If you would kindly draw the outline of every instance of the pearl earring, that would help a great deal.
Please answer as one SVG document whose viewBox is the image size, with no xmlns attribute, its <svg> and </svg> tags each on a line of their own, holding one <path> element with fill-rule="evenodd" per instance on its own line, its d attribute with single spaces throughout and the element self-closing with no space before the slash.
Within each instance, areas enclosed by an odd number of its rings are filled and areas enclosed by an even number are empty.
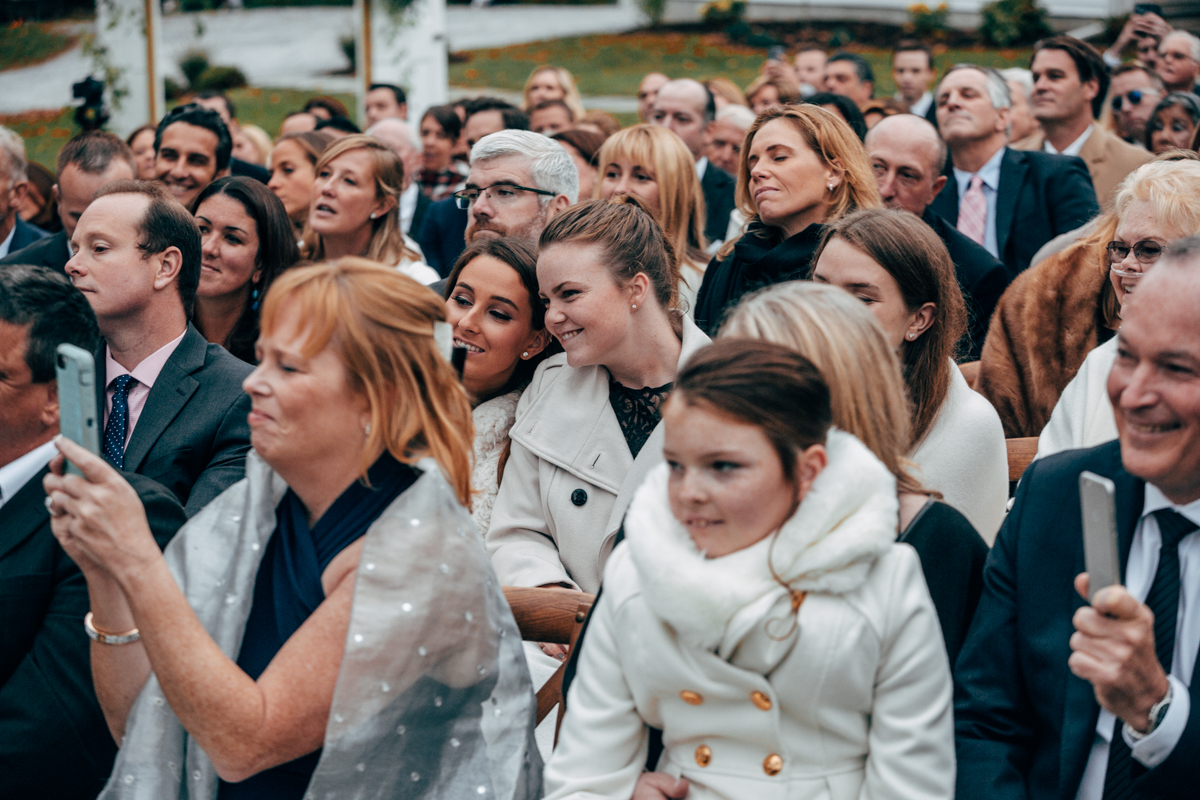
<svg viewBox="0 0 1200 800">
<path fill-rule="evenodd" d="M 368 423 L 365 425 L 364 432 L 365 436 L 370 436 L 371 430 L 371 425 L 372 424 Z"/>
<path fill-rule="evenodd" d="M 529 355 L 528 351 L 524 351 L 522 354 L 522 358 L 528 359 Z"/>
<path fill-rule="evenodd" d="M 635 310 L 637 309 L 637 305 L 635 304 L 633 304 L 632 307 L 633 310 Z"/>
<path fill-rule="evenodd" d="M 378 218 L 378 213 L 376 212 L 372 212 L 369 217 L 373 220 Z"/>
<path fill-rule="evenodd" d="M 835 188 L 835 184 L 829 184 L 828 187 L 828 191 L 832 192 Z"/>
</svg>

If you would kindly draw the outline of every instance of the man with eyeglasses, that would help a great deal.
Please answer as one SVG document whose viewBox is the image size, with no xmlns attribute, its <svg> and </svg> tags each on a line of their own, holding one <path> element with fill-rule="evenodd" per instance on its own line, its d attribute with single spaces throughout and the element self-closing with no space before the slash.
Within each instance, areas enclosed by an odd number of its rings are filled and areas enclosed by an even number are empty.
<svg viewBox="0 0 1200 800">
<path fill-rule="evenodd" d="M 505 130 L 482 137 L 471 149 L 471 169 L 465 189 L 454 194 L 459 207 L 468 210 L 470 217 L 466 232 L 467 243 L 482 237 L 514 237 L 523 239 L 536 246 L 538 238 L 551 217 L 574 203 L 579 193 L 578 171 L 570 157 L 558 143 L 542 135 L 527 131 Z"/>
<path fill-rule="evenodd" d="M 1196 92 L 1196 80 L 1200 74 L 1200 38 L 1186 31 L 1176 30 L 1164 37 L 1159 47 L 1157 70 L 1168 92 Z"/>
<path fill-rule="evenodd" d="M 1127 142 L 1141 147 L 1145 137 L 1145 129 L 1156 105 L 1166 93 L 1161 78 L 1149 69 L 1137 64 L 1127 64 L 1116 68 L 1111 75 L 1110 101 L 1117 132 Z"/>
</svg>

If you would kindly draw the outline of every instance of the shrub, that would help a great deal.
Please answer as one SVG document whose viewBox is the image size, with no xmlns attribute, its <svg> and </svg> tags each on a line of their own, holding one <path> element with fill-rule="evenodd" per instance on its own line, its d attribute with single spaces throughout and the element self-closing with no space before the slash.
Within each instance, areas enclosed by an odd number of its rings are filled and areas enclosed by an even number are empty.
<svg viewBox="0 0 1200 800">
<path fill-rule="evenodd" d="M 164 78 L 164 91 L 165 97 L 168 101 L 180 99 L 186 92 L 186 88 L 172 78 L 168 76 Z"/>
<path fill-rule="evenodd" d="M 195 88 L 194 84 L 210 66 L 209 57 L 206 51 L 198 49 L 189 49 L 179 60 L 178 65 L 189 85 Z"/>
<path fill-rule="evenodd" d="M 666 0 L 639 0 L 640 7 L 650 21 L 651 25 L 656 26 L 661 24 L 662 18 L 665 11 Z"/>
<path fill-rule="evenodd" d="M 196 91 L 225 91 L 246 86 L 248 82 L 245 76 L 240 69 L 230 66 L 215 66 L 207 69 L 195 80 L 191 84 L 191 90 Z"/>
<path fill-rule="evenodd" d="M 996 0 L 982 7 L 981 12 L 982 21 L 978 30 L 979 36 L 985 43 L 1000 47 L 1007 47 L 1023 44 L 1029 44 L 1050 35 L 1052 31 L 1048 23 L 1046 10 L 1037 5 L 1036 0 Z"/>
<path fill-rule="evenodd" d="M 701 7 L 700 15 L 703 21 L 711 25 L 732 25 L 742 21 L 746 8 L 746 3 L 741 0 L 710 0 Z"/>
<path fill-rule="evenodd" d="M 947 30 L 948 4 L 944 2 L 932 9 L 924 3 L 919 3 L 909 6 L 907 10 L 909 21 L 907 27 L 912 34 L 920 39 L 936 38 L 944 34 Z"/>
</svg>

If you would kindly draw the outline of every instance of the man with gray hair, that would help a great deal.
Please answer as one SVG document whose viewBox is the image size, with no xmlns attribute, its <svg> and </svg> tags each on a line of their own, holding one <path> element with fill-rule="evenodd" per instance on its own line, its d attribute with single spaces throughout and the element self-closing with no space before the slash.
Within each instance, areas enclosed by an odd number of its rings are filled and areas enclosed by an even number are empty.
<svg viewBox="0 0 1200 800">
<path fill-rule="evenodd" d="M 1010 140 L 1015 142 L 1036 134 L 1040 129 L 1040 122 L 1033 116 L 1031 103 L 1034 90 L 1034 85 L 1031 71 L 1020 66 L 998 70 L 1010 89 Z"/>
<path fill-rule="evenodd" d="M 936 92 L 938 128 L 950 151 L 954 175 L 930 205 L 931 209 L 1004 263 L 1011 279 L 1028 267 L 1036 250 L 1055 236 L 1077 228 L 1100 211 L 1086 165 L 1080 158 L 1033 151 L 1018 151 L 1007 147 L 1011 104 L 1008 84 L 996 70 L 962 63 L 947 72 Z"/>
<path fill-rule="evenodd" d="M 396 154 L 402 163 L 404 173 L 402 191 L 399 198 L 398 209 L 402 232 L 410 237 L 418 233 L 426 211 L 431 202 L 421 190 L 415 179 L 423 167 L 422 151 L 419 141 L 408 124 L 399 118 L 387 117 L 377 122 L 367 129 L 366 133 L 380 140 Z M 410 246 L 417 244 L 410 241 Z"/>
<path fill-rule="evenodd" d="M 1200 71 L 1200 38 L 1186 31 L 1175 30 L 1164 37 L 1158 49 L 1157 71 L 1165 86 L 1167 92 L 1196 92 L 1196 84 Z"/>
<path fill-rule="evenodd" d="M 24 143 L 21 137 L 9 128 L 0 127 L 0 258 L 7 256 L 10 252 L 14 253 L 47 236 L 46 232 L 22 220 L 18 212 L 28 190 L 27 167 Z"/>
<path fill-rule="evenodd" d="M 578 171 L 570 157 L 558 143 L 540 134 L 527 131 L 504 130 L 481 137 L 471 150 L 471 169 L 465 189 L 454 194 L 459 206 L 471 214 L 465 235 L 468 243 L 480 237 L 514 237 L 523 239 L 535 245 L 549 219 L 575 202 L 579 192 Z"/>
</svg>

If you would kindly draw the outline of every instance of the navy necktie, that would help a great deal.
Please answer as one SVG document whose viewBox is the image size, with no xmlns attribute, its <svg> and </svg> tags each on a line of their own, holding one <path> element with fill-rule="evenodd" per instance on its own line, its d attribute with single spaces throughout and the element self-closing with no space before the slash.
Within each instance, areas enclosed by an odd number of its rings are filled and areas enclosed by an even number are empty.
<svg viewBox="0 0 1200 800">
<path fill-rule="evenodd" d="M 1181 581 L 1181 574 L 1178 548 L 1182 538 L 1197 530 L 1198 526 L 1174 510 L 1162 509 L 1155 513 L 1162 540 L 1157 570 L 1145 602 L 1154 615 L 1154 631 L 1156 655 L 1165 672 L 1170 673 L 1173 660 Z M 1103 800 L 1131 800 L 1142 797 L 1142 793 L 1133 791 L 1134 769 L 1132 754 L 1122 735 L 1123 722 L 1119 717 L 1115 722 L 1111 742 L 1103 796 Z"/>
<path fill-rule="evenodd" d="M 102 449 L 104 458 L 117 469 L 123 469 L 126 435 L 128 424 L 128 394 L 135 380 L 129 375 L 120 375 L 111 383 L 115 388 L 112 400 L 112 408 L 105 428 Z"/>
</svg>

